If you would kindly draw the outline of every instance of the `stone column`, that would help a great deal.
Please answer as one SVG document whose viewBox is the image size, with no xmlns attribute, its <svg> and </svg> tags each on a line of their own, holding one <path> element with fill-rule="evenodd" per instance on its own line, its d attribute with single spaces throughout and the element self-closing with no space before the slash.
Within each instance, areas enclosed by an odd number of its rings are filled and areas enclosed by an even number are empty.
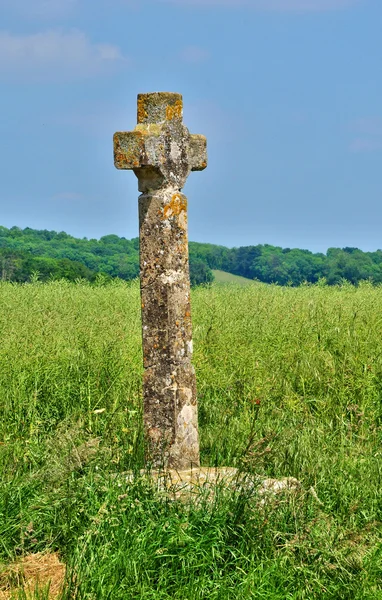
<svg viewBox="0 0 382 600">
<path fill-rule="evenodd" d="M 114 155 L 116 168 L 134 170 L 142 193 L 139 200 L 140 246 L 140 267 L 144 376 L 143 380 L 144 420 L 149 462 L 155 467 L 167 467 L 182 470 L 199 465 L 199 446 L 195 373 L 192 364 L 192 337 L 187 226 L 187 198 L 181 191 L 191 170 L 202 170 L 207 166 L 206 141 L 204 136 L 190 134 L 182 119 L 182 97 L 178 94 L 164 93 L 138 95 L 138 125 L 134 131 L 116 133 L 114 137 Z"/>
</svg>

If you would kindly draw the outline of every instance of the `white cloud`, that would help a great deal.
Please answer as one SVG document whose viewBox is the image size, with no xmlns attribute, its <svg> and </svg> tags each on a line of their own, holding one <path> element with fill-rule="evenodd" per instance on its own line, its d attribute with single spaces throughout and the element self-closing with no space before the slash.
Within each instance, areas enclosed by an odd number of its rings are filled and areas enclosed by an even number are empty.
<svg viewBox="0 0 382 600">
<path fill-rule="evenodd" d="M 8 75 L 11 79 L 24 80 L 46 79 L 59 81 L 96 75 L 105 72 L 117 64 L 128 64 L 127 60 L 122 54 L 118 47 L 108 44 L 96 44 L 91 42 L 84 33 L 75 30 L 70 32 L 50 31 L 27 35 L 16 35 L 5 32 L 0 32 L 0 73 Z"/>
<path fill-rule="evenodd" d="M 292 11 L 299 12 L 317 12 L 342 9 L 362 2 L 364 0 L 159 0 L 162 2 L 168 2 L 179 5 L 189 5 L 205 7 L 212 6 L 222 6 L 232 7 L 245 6 L 256 10 L 273 11 L 281 11 L 288 12 Z"/>
</svg>

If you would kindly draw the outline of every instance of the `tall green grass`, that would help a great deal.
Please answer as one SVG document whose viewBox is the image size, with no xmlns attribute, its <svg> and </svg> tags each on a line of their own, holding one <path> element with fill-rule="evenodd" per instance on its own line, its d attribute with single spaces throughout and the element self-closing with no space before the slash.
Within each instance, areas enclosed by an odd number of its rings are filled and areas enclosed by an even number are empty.
<svg viewBox="0 0 382 600">
<path fill-rule="evenodd" d="M 382 377 L 382 289 L 371 285 L 328 287 L 321 285 L 286 288 L 258 284 L 246 287 L 226 286 L 194 289 L 192 298 L 195 356 L 198 385 L 202 464 L 214 466 L 237 466 L 259 478 L 292 476 L 301 480 L 301 491 L 261 507 L 254 496 L 239 490 L 218 493 L 212 502 L 185 503 L 163 499 L 143 477 L 127 485 L 123 472 L 144 467 L 141 419 L 141 353 L 139 288 L 137 282 L 99 286 L 55 282 L 22 286 L 0 283 L 0 560 L 4 566 L 22 554 L 57 549 L 68 566 L 68 580 L 63 598 L 94 599 L 308 599 L 382 599 L 381 503 Z"/>
</svg>

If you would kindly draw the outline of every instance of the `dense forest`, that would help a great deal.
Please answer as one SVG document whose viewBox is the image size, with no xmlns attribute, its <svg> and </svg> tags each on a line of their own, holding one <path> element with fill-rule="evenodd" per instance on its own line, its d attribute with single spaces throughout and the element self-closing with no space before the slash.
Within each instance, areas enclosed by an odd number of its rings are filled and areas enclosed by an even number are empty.
<svg viewBox="0 0 382 600">
<path fill-rule="evenodd" d="M 33 275 L 43 281 L 64 278 L 73 281 L 80 278 L 95 281 L 99 274 L 103 275 L 102 281 L 117 277 L 126 280 L 131 280 L 139 276 L 139 238 L 130 240 L 113 235 L 108 235 L 98 239 L 76 238 L 65 233 L 45 230 L 36 230 L 29 228 L 21 229 L 17 227 L 7 228 L 0 226 L 0 279 L 18 282 L 27 282 Z M 191 283 L 195 285 L 212 282 L 213 278 L 212 272 L 206 261 L 201 260 L 198 256 L 190 256 L 190 265 Z"/>
<path fill-rule="evenodd" d="M 101 273 L 105 279 L 118 277 L 126 281 L 139 276 L 139 238 L 130 240 L 114 235 L 103 236 L 99 239 L 76 238 L 62 232 L 13 227 L 9 229 L 0 226 L 0 277 L 4 280 L 24 282 L 35 276 L 41 280 L 66 278 L 73 281 L 82 277 L 93 282 Z M 235 248 L 190 242 L 190 270 L 192 284 L 210 283 L 213 279 L 212 269 L 218 269 L 262 282 L 296 286 L 304 282 L 314 283 L 321 279 L 332 285 L 345 279 L 355 285 L 361 280 L 368 279 L 375 283 L 382 283 L 382 250 L 364 252 L 356 248 L 331 248 L 325 253 L 313 253 L 307 250 L 276 247 L 268 244 Z"/>
</svg>

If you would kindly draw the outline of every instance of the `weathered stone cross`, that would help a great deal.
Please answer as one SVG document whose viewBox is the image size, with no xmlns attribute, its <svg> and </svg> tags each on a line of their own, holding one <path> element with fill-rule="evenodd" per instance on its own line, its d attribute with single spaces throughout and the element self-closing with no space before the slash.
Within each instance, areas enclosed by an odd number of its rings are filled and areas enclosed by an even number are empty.
<svg viewBox="0 0 382 600">
<path fill-rule="evenodd" d="M 181 192 L 191 171 L 203 170 L 207 167 L 206 137 L 199 135 L 191 135 L 183 123 L 183 111 L 182 96 L 174 93 L 153 93 L 138 95 L 138 124 L 133 132 L 119 132 L 114 135 L 114 160 L 116 168 L 133 170 L 137 177 L 141 194 L 139 198 L 140 246 L 140 270 L 142 315 L 144 372 L 143 385 L 145 431 L 150 460 L 155 467 L 167 467 L 181 470 L 199 465 L 199 446 L 195 374 L 192 364 L 192 328 L 191 324 L 187 224 L 187 198 Z"/>
</svg>

